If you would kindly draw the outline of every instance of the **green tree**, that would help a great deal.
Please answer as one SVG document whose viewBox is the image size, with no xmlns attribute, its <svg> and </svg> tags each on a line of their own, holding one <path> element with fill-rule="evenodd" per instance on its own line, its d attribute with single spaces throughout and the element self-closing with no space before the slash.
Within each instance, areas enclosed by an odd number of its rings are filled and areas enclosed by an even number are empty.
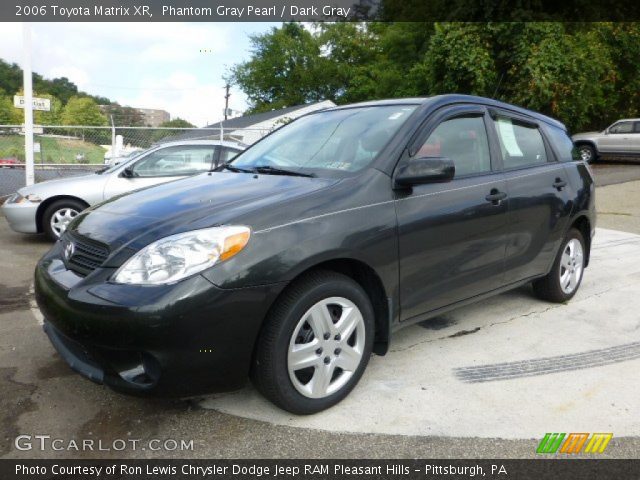
<svg viewBox="0 0 640 480">
<path fill-rule="evenodd" d="M 107 125 L 107 118 L 103 115 L 95 101 L 93 99 L 86 97 L 72 97 L 65 106 L 62 113 L 62 123 L 65 125 L 75 125 L 98 126 Z"/>
<path fill-rule="evenodd" d="M 286 23 L 280 28 L 275 28 L 265 34 L 251 36 L 252 57 L 248 62 L 238 65 L 232 69 L 233 80 L 247 94 L 253 112 L 264 111 L 311 102 L 333 97 L 332 79 L 330 74 L 332 70 L 330 60 L 323 56 L 318 38 L 298 23 Z"/>
<path fill-rule="evenodd" d="M 160 126 L 160 127 L 167 128 L 195 128 L 195 125 L 194 125 L 187 121 L 183 119 L 178 117 L 169 121 L 163 122 Z"/>
<path fill-rule="evenodd" d="M 103 113 L 109 121 L 112 116 L 116 126 L 146 126 L 144 116 L 138 109 L 127 106 L 120 106 L 117 102 L 106 105 L 103 105 L 102 110 Z"/>
<path fill-rule="evenodd" d="M 454 23 L 357 23 L 339 22 L 316 24 L 311 30 L 291 22 L 252 38 L 251 59 L 232 68 L 234 80 L 247 95 L 255 112 L 326 99 L 341 103 L 402 96 L 422 96 L 446 93 L 474 94 L 495 98 L 546 113 L 563 121 L 572 131 L 601 128 L 621 117 L 640 116 L 640 23 L 570 23 L 548 22 Z M 460 8 L 461 2 L 439 3 L 439 8 Z M 403 2 L 395 0 L 390 5 L 402 6 Z"/>
<path fill-rule="evenodd" d="M 17 109 L 13 106 L 13 98 L 5 93 L 1 88 L 0 91 L 0 124 L 9 125 L 13 125 L 22 123 L 22 120 Z"/>
</svg>

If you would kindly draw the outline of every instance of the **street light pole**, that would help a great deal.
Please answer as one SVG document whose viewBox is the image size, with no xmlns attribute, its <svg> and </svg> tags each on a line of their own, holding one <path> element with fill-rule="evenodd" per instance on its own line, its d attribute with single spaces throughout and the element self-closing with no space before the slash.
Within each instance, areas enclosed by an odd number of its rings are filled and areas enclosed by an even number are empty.
<svg viewBox="0 0 640 480">
<path fill-rule="evenodd" d="M 26 186 L 34 184 L 34 151 L 33 128 L 33 105 L 32 76 L 31 25 L 27 22 L 23 22 L 23 78 L 24 100 L 25 149 L 25 166 Z"/>
</svg>

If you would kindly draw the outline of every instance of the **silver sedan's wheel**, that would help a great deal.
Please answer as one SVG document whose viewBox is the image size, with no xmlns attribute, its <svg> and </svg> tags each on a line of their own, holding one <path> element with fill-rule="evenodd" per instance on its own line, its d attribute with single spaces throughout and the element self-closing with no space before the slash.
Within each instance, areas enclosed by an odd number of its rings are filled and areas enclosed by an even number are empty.
<svg viewBox="0 0 640 480">
<path fill-rule="evenodd" d="M 71 220 L 79 214 L 79 211 L 69 207 L 65 207 L 55 211 L 51 217 L 50 222 L 50 226 L 53 233 L 58 237 L 65 231 L 67 227 Z"/>
<path fill-rule="evenodd" d="M 348 299 L 340 297 L 332 297 L 317 302 L 300 319 L 290 340 L 287 359 L 288 372 L 292 383 L 297 391 L 306 397 L 315 399 L 327 397 L 337 392 L 347 384 L 361 363 L 365 346 L 365 323 L 362 314 L 356 305 Z"/>
<path fill-rule="evenodd" d="M 560 286 L 565 294 L 570 294 L 574 292 L 580 283 L 583 271 L 584 254 L 582 245 L 579 240 L 574 238 L 569 241 L 565 246 L 561 259 L 559 272 L 560 278 Z"/>
</svg>

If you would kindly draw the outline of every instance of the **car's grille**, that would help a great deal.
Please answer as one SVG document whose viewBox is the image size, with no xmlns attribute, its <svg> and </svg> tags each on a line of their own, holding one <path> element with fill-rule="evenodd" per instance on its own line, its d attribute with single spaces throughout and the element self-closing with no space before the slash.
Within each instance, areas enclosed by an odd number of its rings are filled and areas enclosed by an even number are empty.
<svg viewBox="0 0 640 480">
<path fill-rule="evenodd" d="M 101 266 L 107 258 L 109 254 L 109 248 L 105 245 L 101 243 L 82 236 L 75 233 L 67 232 L 64 239 L 63 252 L 65 263 L 68 269 L 84 276 Z"/>
</svg>

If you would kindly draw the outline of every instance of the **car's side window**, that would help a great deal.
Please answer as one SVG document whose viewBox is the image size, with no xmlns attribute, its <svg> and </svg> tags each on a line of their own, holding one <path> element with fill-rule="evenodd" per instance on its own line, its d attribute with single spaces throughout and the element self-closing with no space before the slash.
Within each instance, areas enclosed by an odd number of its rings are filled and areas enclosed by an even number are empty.
<svg viewBox="0 0 640 480">
<path fill-rule="evenodd" d="M 226 147 L 221 147 L 221 149 L 219 163 L 220 164 L 226 163 L 236 157 L 240 152 L 240 150 L 233 149 Z"/>
<path fill-rule="evenodd" d="M 414 157 L 448 157 L 455 163 L 455 177 L 491 172 L 491 161 L 488 138 L 483 117 L 482 115 L 471 116 L 459 117 L 446 120 L 439 124 L 417 151 Z"/>
<path fill-rule="evenodd" d="M 634 133 L 640 133 L 640 122 L 634 122 Z"/>
<path fill-rule="evenodd" d="M 609 128 L 609 133 L 612 134 L 619 134 L 632 133 L 633 131 L 633 123 L 631 122 L 619 122 Z"/>
<path fill-rule="evenodd" d="M 547 154 L 542 134 L 536 126 L 520 122 L 514 119 L 498 116 L 494 120 L 503 159 L 503 164 L 505 169 L 521 168 L 543 164 L 547 162 Z"/>
<path fill-rule="evenodd" d="M 177 146 L 169 147 L 157 150 L 144 157 L 133 166 L 134 176 L 147 177 L 191 175 L 202 172 L 211 170 L 214 150 L 213 146 L 202 145 L 200 146 Z"/>
</svg>

